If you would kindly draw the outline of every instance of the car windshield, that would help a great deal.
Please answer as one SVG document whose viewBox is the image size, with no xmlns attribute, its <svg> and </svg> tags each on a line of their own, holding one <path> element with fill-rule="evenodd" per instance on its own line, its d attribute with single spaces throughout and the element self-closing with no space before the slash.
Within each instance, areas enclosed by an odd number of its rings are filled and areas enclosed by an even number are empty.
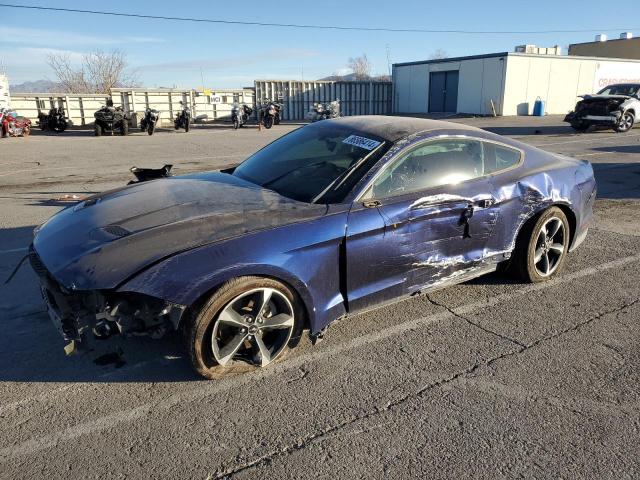
<svg viewBox="0 0 640 480">
<path fill-rule="evenodd" d="M 640 85 L 611 85 L 606 87 L 599 92 L 598 93 L 602 95 L 618 95 L 633 96 L 637 96 L 640 89 Z"/>
<path fill-rule="evenodd" d="M 323 121 L 296 130 L 270 144 L 250 157 L 233 171 L 233 175 L 274 191 L 289 198 L 308 203 L 340 203 L 353 187 L 384 153 L 390 145 L 382 139 L 329 121 Z"/>
</svg>

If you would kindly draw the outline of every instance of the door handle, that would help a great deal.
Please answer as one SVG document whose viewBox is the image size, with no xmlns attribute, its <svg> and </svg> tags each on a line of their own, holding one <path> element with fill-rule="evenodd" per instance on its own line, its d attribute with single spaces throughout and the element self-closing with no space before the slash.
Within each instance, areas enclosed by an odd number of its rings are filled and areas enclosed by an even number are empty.
<svg viewBox="0 0 640 480">
<path fill-rule="evenodd" d="M 479 200 L 475 202 L 475 205 L 480 208 L 488 208 L 494 205 L 496 202 L 494 198 L 489 198 L 485 199 Z"/>
</svg>

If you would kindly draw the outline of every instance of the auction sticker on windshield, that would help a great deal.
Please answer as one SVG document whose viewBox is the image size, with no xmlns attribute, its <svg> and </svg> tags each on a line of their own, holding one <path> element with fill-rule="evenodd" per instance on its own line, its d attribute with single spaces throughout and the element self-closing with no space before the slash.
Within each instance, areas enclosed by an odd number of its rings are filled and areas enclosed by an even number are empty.
<svg viewBox="0 0 640 480">
<path fill-rule="evenodd" d="M 381 142 L 363 137 L 355 135 L 351 135 L 345 139 L 341 142 L 343 143 L 359 147 L 370 151 L 374 149 L 381 144 Z"/>
</svg>

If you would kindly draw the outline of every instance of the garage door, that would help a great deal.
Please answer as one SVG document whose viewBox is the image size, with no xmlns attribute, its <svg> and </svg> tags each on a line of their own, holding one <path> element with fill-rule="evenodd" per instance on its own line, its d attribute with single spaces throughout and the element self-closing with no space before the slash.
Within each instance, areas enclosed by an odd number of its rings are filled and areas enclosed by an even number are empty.
<svg viewBox="0 0 640 480">
<path fill-rule="evenodd" d="M 429 91 L 429 112 L 457 112 L 457 104 L 458 88 L 459 72 L 457 71 L 433 72 L 430 73 Z"/>
</svg>

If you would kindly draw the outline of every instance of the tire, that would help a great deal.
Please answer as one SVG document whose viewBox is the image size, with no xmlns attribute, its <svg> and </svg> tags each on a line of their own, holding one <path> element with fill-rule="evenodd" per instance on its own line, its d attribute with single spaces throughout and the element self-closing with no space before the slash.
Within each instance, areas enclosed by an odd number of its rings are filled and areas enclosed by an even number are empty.
<svg viewBox="0 0 640 480">
<path fill-rule="evenodd" d="M 185 132 L 189 132 L 190 128 L 190 121 L 188 118 L 185 123 Z"/>
<path fill-rule="evenodd" d="M 41 119 L 39 123 L 39 127 L 41 131 L 45 131 L 47 128 L 47 122 L 43 119 Z"/>
<path fill-rule="evenodd" d="M 155 130 L 155 123 L 151 122 L 150 122 L 147 128 L 147 132 L 149 136 L 153 135 L 153 134 Z"/>
<path fill-rule="evenodd" d="M 635 121 L 634 115 L 630 112 L 624 112 L 619 121 L 614 128 L 618 133 L 624 133 L 632 129 Z"/>
<path fill-rule="evenodd" d="M 273 125 L 274 124 L 274 120 L 272 116 L 270 115 L 266 115 L 264 118 L 264 125 L 266 129 L 270 129 Z"/>
<path fill-rule="evenodd" d="M 67 127 L 67 122 L 65 121 L 63 121 L 56 126 L 55 129 L 56 132 L 61 133 L 65 131 Z"/>
<path fill-rule="evenodd" d="M 274 119 L 274 125 L 279 125 L 280 123 L 280 116 L 281 115 L 277 114 Z"/>
<path fill-rule="evenodd" d="M 122 120 L 120 128 L 120 134 L 123 136 L 127 136 L 128 134 L 128 124 L 127 120 Z"/>
<path fill-rule="evenodd" d="M 258 344 L 258 336 L 263 344 L 273 347 L 266 365 L 285 357 L 288 351 L 296 345 L 300 338 L 304 322 L 302 305 L 293 291 L 278 281 L 267 278 L 247 276 L 230 280 L 221 287 L 196 311 L 192 312 L 186 320 L 184 329 L 186 345 L 193 367 L 199 374 L 208 379 L 217 379 L 225 375 L 242 373 L 260 368 L 264 358 Z M 277 312 L 270 312 L 271 318 L 275 318 L 274 314 L 284 309 L 286 321 L 292 324 L 278 328 L 267 327 L 268 317 L 262 319 L 247 307 L 237 317 L 242 323 L 249 317 L 250 323 L 239 324 L 219 319 L 234 305 L 233 311 L 237 313 L 236 307 L 251 299 L 257 300 L 247 305 L 261 305 L 264 298 L 261 292 L 262 288 L 271 291 L 269 309 L 274 308 Z M 251 330 L 258 332 L 251 336 Z M 237 345 L 234 350 L 230 345 Z M 257 325 L 264 322 L 261 328 Z M 223 340 L 232 339 L 227 343 Z"/>
<path fill-rule="evenodd" d="M 28 137 L 30 134 L 30 126 L 26 125 L 28 126 L 23 127 L 22 134 L 23 137 Z"/>
<path fill-rule="evenodd" d="M 101 124 L 95 123 L 94 130 L 94 134 L 96 137 L 100 137 L 102 135 L 103 131 Z"/>
<path fill-rule="evenodd" d="M 571 123 L 571 127 L 576 131 L 582 133 L 586 132 L 589 129 L 590 125 L 589 123 L 581 121 L 576 121 Z"/>
<path fill-rule="evenodd" d="M 233 119 L 233 127 L 236 131 L 238 129 L 240 125 L 239 126 L 239 122 L 237 118 L 235 119 Z"/>
<path fill-rule="evenodd" d="M 178 121 L 175 121 L 174 124 L 174 129 L 177 130 L 180 128 L 179 125 Z"/>
<path fill-rule="evenodd" d="M 550 280 L 561 272 L 568 252 L 570 237 L 570 229 L 568 221 L 563 211 L 557 207 L 550 207 L 524 225 L 519 234 L 509 268 L 510 272 L 519 279 L 527 282 L 536 283 Z M 557 230 L 550 241 L 543 233 L 543 226 L 550 234 L 557 225 Z M 536 263 L 536 260 L 542 251 L 540 258 Z M 547 268 L 545 273 L 545 262 Z"/>
</svg>

